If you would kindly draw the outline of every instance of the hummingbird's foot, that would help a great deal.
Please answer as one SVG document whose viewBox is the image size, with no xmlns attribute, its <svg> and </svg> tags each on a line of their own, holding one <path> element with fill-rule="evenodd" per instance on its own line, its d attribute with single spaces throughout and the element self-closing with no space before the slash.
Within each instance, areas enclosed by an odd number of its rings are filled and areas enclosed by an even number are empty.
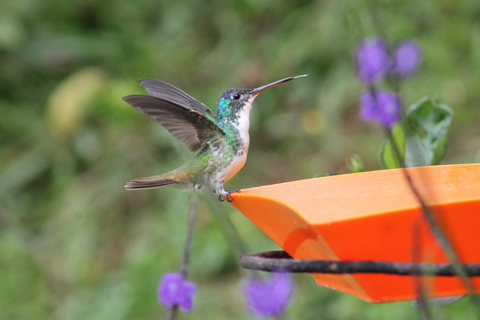
<svg viewBox="0 0 480 320">
<path fill-rule="evenodd" d="M 225 190 L 227 193 L 227 200 L 228 202 L 232 202 L 234 200 L 230 198 L 231 193 L 239 193 L 241 192 L 240 189 L 235 189 L 237 190 Z"/>
<path fill-rule="evenodd" d="M 226 198 L 227 202 L 231 202 L 234 200 L 232 199 L 231 198 L 230 193 L 229 191 L 226 195 Z M 218 198 L 219 196 L 219 201 L 222 202 L 226 201 L 225 200 L 224 195 L 219 195 Z"/>
<path fill-rule="evenodd" d="M 233 200 L 230 195 L 232 193 L 239 193 L 242 191 L 239 189 L 235 189 L 237 190 L 224 190 L 225 193 L 223 194 L 219 194 L 218 197 L 220 202 L 224 202 L 225 201 L 225 197 L 224 199 L 225 195 L 226 197 L 227 202 L 232 202 Z"/>
</svg>

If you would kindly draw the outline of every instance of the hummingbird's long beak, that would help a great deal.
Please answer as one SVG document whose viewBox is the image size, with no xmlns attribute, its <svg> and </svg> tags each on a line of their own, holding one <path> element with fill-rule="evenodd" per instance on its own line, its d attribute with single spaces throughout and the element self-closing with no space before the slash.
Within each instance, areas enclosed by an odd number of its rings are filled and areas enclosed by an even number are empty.
<svg viewBox="0 0 480 320">
<path fill-rule="evenodd" d="M 249 92 L 251 93 L 249 94 L 256 95 L 263 91 L 282 83 L 286 82 L 299 78 L 305 77 L 308 75 L 304 74 L 306 75 L 300 75 L 298 76 L 285 78 L 266 85 L 253 89 Z"/>
</svg>

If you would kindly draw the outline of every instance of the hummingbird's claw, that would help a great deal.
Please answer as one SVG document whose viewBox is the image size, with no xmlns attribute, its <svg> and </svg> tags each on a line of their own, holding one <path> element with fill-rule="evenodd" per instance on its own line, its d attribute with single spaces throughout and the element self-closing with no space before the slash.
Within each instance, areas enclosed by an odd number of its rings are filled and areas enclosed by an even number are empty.
<svg viewBox="0 0 480 320">
<path fill-rule="evenodd" d="M 228 202 L 232 202 L 233 200 L 232 198 L 231 200 L 230 194 L 233 193 L 239 193 L 242 191 L 239 189 L 235 189 L 237 190 L 226 190 L 227 194 L 227 200 Z"/>
<path fill-rule="evenodd" d="M 239 193 L 242 191 L 239 189 L 235 189 L 237 190 L 225 190 L 226 193 L 226 198 L 227 202 L 232 202 L 233 200 L 230 195 L 232 193 Z M 224 195 L 220 194 L 218 196 L 220 202 L 224 202 L 225 200 Z"/>
</svg>

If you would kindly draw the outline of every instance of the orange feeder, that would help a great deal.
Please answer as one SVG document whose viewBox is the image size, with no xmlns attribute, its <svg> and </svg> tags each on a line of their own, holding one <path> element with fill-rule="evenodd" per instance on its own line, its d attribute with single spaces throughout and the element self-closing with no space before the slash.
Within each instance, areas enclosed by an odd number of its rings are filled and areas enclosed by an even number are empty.
<svg viewBox="0 0 480 320">
<path fill-rule="evenodd" d="M 449 262 L 441 247 L 431 233 L 420 206 L 409 186 L 401 169 L 394 169 L 332 176 L 296 181 L 242 190 L 239 194 L 231 194 L 233 200 L 232 204 L 295 259 L 328 260 L 350 261 L 355 260 L 375 260 L 397 262 L 412 262 L 415 250 L 419 250 L 422 262 L 444 263 Z M 469 164 L 408 168 L 414 184 L 431 209 L 437 222 L 448 238 L 462 263 L 480 263 L 480 164 Z M 353 274 L 339 275 L 314 273 L 318 284 L 351 294 L 370 302 L 385 302 L 416 299 L 415 283 L 412 276 L 377 274 Z M 431 297 L 450 296 L 468 294 L 459 277 L 436 276 L 425 279 Z M 475 290 L 480 291 L 480 277 L 471 277 Z"/>
</svg>

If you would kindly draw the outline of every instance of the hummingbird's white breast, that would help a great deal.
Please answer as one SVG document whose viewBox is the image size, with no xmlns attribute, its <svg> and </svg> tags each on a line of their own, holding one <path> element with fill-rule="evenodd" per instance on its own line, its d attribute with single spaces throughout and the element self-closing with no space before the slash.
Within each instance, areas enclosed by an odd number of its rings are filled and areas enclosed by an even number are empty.
<svg viewBox="0 0 480 320">
<path fill-rule="evenodd" d="M 236 125 L 242 146 L 234 157 L 232 162 L 223 170 L 218 174 L 217 179 L 220 181 L 226 182 L 231 178 L 243 167 L 246 162 L 249 145 L 249 137 L 250 113 L 255 96 L 249 99 L 240 113 L 237 119 Z"/>
</svg>

